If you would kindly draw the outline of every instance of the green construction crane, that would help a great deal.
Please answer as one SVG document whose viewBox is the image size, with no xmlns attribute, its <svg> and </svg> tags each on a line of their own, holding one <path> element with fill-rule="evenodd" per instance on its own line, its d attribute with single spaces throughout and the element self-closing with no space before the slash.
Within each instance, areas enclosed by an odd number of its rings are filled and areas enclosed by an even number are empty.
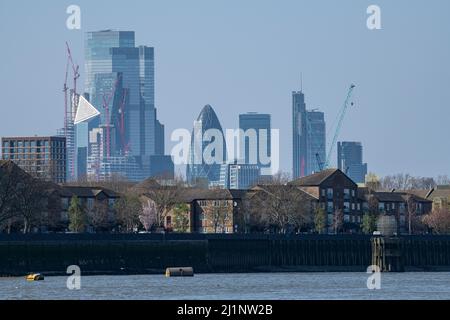
<svg viewBox="0 0 450 320">
<path fill-rule="evenodd" d="M 323 169 L 327 169 L 329 166 L 332 154 L 338 138 L 343 122 L 345 115 L 349 105 L 353 105 L 353 101 L 351 104 L 350 102 L 353 91 L 356 85 L 352 84 L 351 85 L 348 91 L 346 99 L 342 108 L 339 115 L 339 119 L 333 139 L 328 151 L 326 160 L 324 164 Z"/>
</svg>

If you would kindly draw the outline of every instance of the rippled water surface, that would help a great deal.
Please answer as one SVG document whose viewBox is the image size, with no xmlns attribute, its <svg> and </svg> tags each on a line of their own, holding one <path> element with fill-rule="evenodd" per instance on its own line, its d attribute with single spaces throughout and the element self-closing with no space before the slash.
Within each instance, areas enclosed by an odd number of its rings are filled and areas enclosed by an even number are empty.
<svg viewBox="0 0 450 320">
<path fill-rule="evenodd" d="M 267 273 L 245 274 L 198 274 L 193 277 L 179 278 L 167 278 L 162 275 L 104 276 L 88 276 L 82 277 L 80 290 L 69 290 L 66 285 L 67 277 L 46 277 L 44 281 L 34 282 L 28 282 L 23 278 L 0 278 L 0 299 L 158 299 L 450 299 L 450 273 L 391 273 L 381 274 L 381 290 L 368 290 L 366 285 L 368 274 L 362 273 Z"/>
</svg>

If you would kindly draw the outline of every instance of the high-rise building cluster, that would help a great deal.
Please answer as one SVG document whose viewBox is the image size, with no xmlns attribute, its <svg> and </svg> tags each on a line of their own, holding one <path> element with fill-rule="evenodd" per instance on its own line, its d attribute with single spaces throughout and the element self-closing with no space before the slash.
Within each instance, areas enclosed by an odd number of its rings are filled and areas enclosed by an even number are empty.
<svg viewBox="0 0 450 320">
<path fill-rule="evenodd" d="M 89 121 L 83 122 L 75 126 L 75 164 L 76 170 L 73 179 L 87 177 L 87 179 L 96 181 L 109 179 L 115 175 L 122 176 L 132 181 L 139 181 L 150 176 L 163 176 L 168 178 L 173 177 L 173 164 L 170 156 L 164 155 L 164 127 L 157 118 L 157 111 L 155 103 L 154 47 L 135 46 L 135 33 L 131 31 L 121 31 L 105 30 L 96 32 L 87 32 L 85 40 L 85 90 L 84 97 L 100 112 L 100 116 Z"/>
<path fill-rule="evenodd" d="M 247 189 L 253 186 L 263 179 L 271 163 L 271 118 L 269 114 L 261 114 L 254 112 L 239 115 L 239 129 L 234 141 L 236 144 L 228 147 L 233 149 L 233 157 L 227 153 L 226 135 L 214 110 L 210 105 L 206 105 L 194 123 L 191 138 L 191 143 L 189 153 L 189 160 L 186 173 L 188 184 L 206 187 L 214 187 L 234 189 Z"/>
<path fill-rule="evenodd" d="M 14 160 L 27 171 L 56 182 L 76 180 L 105 181 L 117 176 L 132 181 L 139 181 L 152 177 L 170 180 L 174 178 L 174 164 L 171 155 L 165 155 L 164 126 L 158 119 L 155 103 L 155 51 L 153 47 L 136 46 L 134 31 L 104 30 L 86 33 L 84 45 L 85 58 L 84 73 L 84 90 L 81 96 L 77 91 L 77 80 L 80 75 L 67 44 L 68 58 L 64 87 L 65 99 L 65 113 L 64 126 L 55 137 L 4 138 L 1 147 L 3 159 Z M 191 137 L 186 174 L 188 184 L 198 186 L 237 189 L 247 189 L 258 183 L 270 180 L 273 174 L 273 157 L 279 157 L 278 141 L 272 141 L 271 115 L 254 112 L 239 114 L 239 128 L 233 134 L 233 145 L 228 141 L 229 133 L 225 133 L 215 111 L 211 105 L 206 105 L 194 122 Z M 324 112 L 307 108 L 304 94 L 302 90 L 292 92 L 292 177 L 296 179 L 328 169 L 332 148 L 326 153 L 327 132 Z M 332 140 L 337 143 L 337 167 L 358 183 L 364 182 L 368 164 L 364 163 L 361 142 L 337 141 L 338 129 Z M 68 87 L 68 70 L 73 70 L 73 88 Z M 346 100 L 345 108 L 351 95 L 352 85 Z"/>
<path fill-rule="evenodd" d="M 324 113 L 317 110 L 318 109 L 307 110 L 305 100 L 305 94 L 301 91 L 294 91 L 292 94 L 292 128 L 293 178 L 300 178 L 324 170 L 328 164 L 327 161 L 331 155 L 327 154 L 326 147 L 326 125 Z M 337 154 L 337 167 L 348 174 L 356 183 L 364 183 L 367 172 L 367 164 L 362 161 L 362 144 L 359 142 L 344 142 L 337 142 L 338 151 Z"/>
</svg>

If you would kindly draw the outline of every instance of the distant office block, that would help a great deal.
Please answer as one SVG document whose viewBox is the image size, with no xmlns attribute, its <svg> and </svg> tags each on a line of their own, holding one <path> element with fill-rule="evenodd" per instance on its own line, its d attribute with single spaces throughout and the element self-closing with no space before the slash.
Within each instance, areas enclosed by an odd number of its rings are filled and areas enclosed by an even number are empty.
<svg viewBox="0 0 450 320">
<path fill-rule="evenodd" d="M 220 180 L 220 187 L 228 189 L 248 189 L 254 186 L 258 183 L 261 176 L 261 171 L 259 166 L 254 164 L 239 164 L 236 162 L 232 163 L 226 164 L 221 165 Z"/>
<path fill-rule="evenodd" d="M 345 173 L 354 181 L 357 183 L 364 183 L 367 172 L 367 163 L 363 163 L 363 155 L 362 144 L 359 142 L 353 142 L 345 141 L 343 142 L 338 142 L 337 149 L 338 147 L 337 154 L 338 168 Z"/>
<path fill-rule="evenodd" d="M 241 148 L 239 158 L 243 159 L 245 164 L 250 164 L 257 165 L 262 169 L 269 169 L 271 165 L 270 163 L 271 157 L 271 118 L 270 114 L 261 114 L 254 112 L 239 115 L 239 127 L 244 133 L 244 144 Z"/>
<path fill-rule="evenodd" d="M 292 152 L 293 156 L 293 179 L 297 178 L 312 174 L 312 173 L 321 171 L 321 167 L 323 166 L 326 159 L 326 126 L 324 113 L 314 110 L 306 110 L 305 95 L 300 91 L 293 91 L 292 96 L 293 146 Z"/>
<path fill-rule="evenodd" d="M 143 165 L 144 179 L 150 177 L 168 180 L 174 179 L 174 165 L 171 155 L 155 155 L 153 156 L 143 158 Z"/>
</svg>

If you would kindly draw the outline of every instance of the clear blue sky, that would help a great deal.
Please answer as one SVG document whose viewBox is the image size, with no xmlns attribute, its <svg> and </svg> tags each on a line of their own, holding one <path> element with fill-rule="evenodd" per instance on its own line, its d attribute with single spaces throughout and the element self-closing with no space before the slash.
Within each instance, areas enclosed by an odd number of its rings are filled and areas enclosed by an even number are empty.
<svg viewBox="0 0 450 320">
<path fill-rule="evenodd" d="M 446 0 L 383 0 L 299 1 L 238 0 L 80 1 L 42 1 L 0 0 L 0 93 L 0 136 L 53 134 L 63 124 L 63 98 L 62 89 L 65 67 L 65 40 L 70 42 L 76 61 L 83 66 L 83 32 L 103 29 L 134 30 L 138 44 L 154 46 L 156 55 L 156 103 L 159 118 L 166 125 L 166 149 L 170 150 L 170 133 L 177 128 L 191 129 L 193 121 L 205 104 L 211 104 L 215 109 L 224 128 L 238 127 L 238 114 L 250 111 L 272 113 L 273 127 L 281 130 L 281 165 L 283 170 L 291 171 L 291 91 L 299 89 L 299 76 L 302 71 L 308 108 L 319 108 L 325 112 L 328 125 L 333 122 L 344 100 L 347 88 L 352 81 L 357 85 L 354 98 L 355 106 L 346 117 L 340 140 L 362 141 L 364 148 L 364 155 L 370 170 L 381 175 L 403 172 L 424 176 L 450 174 L 450 104 L 450 1 Z M 382 12 L 382 30 L 371 31 L 366 28 L 366 8 L 371 4 L 380 5 Z M 80 31 L 68 30 L 65 25 L 67 7 L 70 3 L 81 6 L 82 19 Z"/>
</svg>

